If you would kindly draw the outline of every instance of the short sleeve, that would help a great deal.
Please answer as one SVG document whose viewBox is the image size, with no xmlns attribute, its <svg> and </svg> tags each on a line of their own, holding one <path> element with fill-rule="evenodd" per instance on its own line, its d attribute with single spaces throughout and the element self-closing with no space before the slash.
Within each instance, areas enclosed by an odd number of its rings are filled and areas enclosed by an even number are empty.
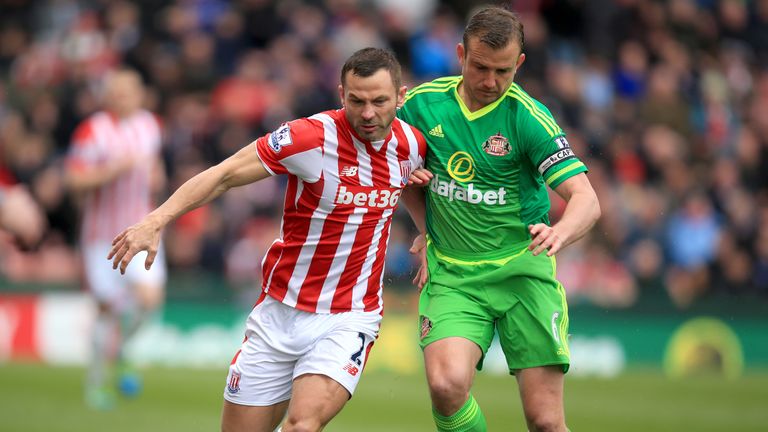
<svg viewBox="0 0 768 432">
<path fill-rule="evenodd" d="M 94 135 L 92 126 L 90 121 L 86 120 L 77 127 L 73 134 L 67 156 L 66 161 L 67 167 L 73 169 L 83 169 L 88 167 L 97 165 L 104 160 L 105 156 L 98 145 Z"/>
<path fill-rule="evenodd" d="M 538 102 L 534 102 L 526 115 L 519 118 L 520 124 L 517 125 L 524 151 L 535 168 L 550 188 L 554 189 L 567 179 L 579 173 L 588 171 L 586 167 L 576 156 L 570 146 L 562 130 L 553 119 L 548 109 Z"/>
<path fill-rule="evenodd" d="M 318 121 L 307 119 L 300 119 L 282 124 L 278 129 L 256 140 L 256 149 L 259 157 L 267 170 L 274 175 L 279 174 L 291 174 L 313 184 L 321 177 L 323 166 L 322 162 L 324 137 L 322 125 Z"/>
</svg>

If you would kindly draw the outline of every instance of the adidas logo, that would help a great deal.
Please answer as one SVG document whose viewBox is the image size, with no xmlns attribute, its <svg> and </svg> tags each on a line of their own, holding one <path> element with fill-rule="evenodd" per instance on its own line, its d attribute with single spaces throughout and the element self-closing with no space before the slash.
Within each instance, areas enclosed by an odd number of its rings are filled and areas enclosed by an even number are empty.
<svg viewBox="0 0 768 432">
<path fill-rule="evenodd" d="M 428 134 L 437 137 L 444 138 L 445 136 L 443 132 L 443 129 L 441 124 L 439 124 L 430 130 L 429 130 Z"/>
</svg>

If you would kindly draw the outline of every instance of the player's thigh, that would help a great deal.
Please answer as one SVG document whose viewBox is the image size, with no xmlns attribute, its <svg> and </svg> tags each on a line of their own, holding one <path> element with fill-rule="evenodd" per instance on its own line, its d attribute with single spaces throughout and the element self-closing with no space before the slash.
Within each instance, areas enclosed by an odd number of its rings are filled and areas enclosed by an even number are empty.
<svg viewBox="0 0 768 432">
<path fill-rule="evenodd" d="M 442 278 L 438 281 L 432 281 L 422 292 L 420 298 L 420 343 L 423 350 L 427 379 L 432 392 L 443 395 L 457 391 L 462 394 L 471 387 L 475 371 L 482 366 L 482 361 L 493 339 L 494 317 L 481 297 L 483 293 L 479 287 L 476 292 L 470 292 L 458 283 L 452 284 L 450 279 Z"/>
<path fill-rule="evenodd" d="M 320 430 L 327 424 L 339 413 L 351 396 L 347 389 L 334 379 L 324 375 L 314 374 L 303 374 L 295 379 L 293 383 L 293 393 L 285 420 L 283 430 L 290 431 L 294 428 L 301 430 Z"/>
<path fill-rule="evenodd" d="M 291 322 L 296 311 L 267 296 L 254 307 L 248 318 L 246 326 L 246 336 L 230 365 L 224 391 L 224 398 L 233 404 L 249 406 L 272 406 L 291 398 L 291 386 L 296 361 L 303 353 L 302 349 L 295 346 L 302 344 L 301 338 L 291 334 Z"/>
<path fill-rule="evenodd" d="M 560 366 L 543 366 L 518 370 L 516 374 L 520 396 L 526 418 L 542 420 L 542 417 L 548 417 L 548 423 L 557 424 L 564 424 L 563 390 L 564 386 L 564 372 Z"/>
<path fill-rule="evenodd" d="M 354 312 L 315 316 L 311 319 L 316 322 L 316 327 L 326 329 L 318 337 L 312 348 L 298 359 L 294 370 L 292 396 L 283 430 L 290 431 L 294 427 L 300 430 L 318 430 L 329 422 L 352 396 L 360 380 L 369 355 L 379 331 L 381 317 L 380 313 Z"/>
<path fill-rule="evenodd" d="M 419 303 L 419 324 L 420 345 L 422 349 L 439 340 L 452 337 L 460 337 L 468 340 L 476 344 L 484 355 L 487 351 L 493 338 L 495 316 L 484 300 L 483 288 L 471 289 L 461 286 L 460 281 L 443 278 L 439 281 L 430 280 L 420 294 Z"/>
<path fill-rule="evenodd" d="M 85 280 L 89 291 L 99 304 L 115 312 L 121 311 L 130 306 L 132 300 L 128 280 L 122 277 L 118 271 L 113 269 L 106 257 L 110 250 L 108 243 L 96 243 L 82 246 L 82 254 Z"/>
<path fill-rule="evenodd" d="M 381 319 L 381 315 L 377 313 L 355 312 L 349 312 L 341 314 L 318 315 L 317 319 L 330 322 L 331 326 L 317 340 L 313 347 L 297 361 L 293 377 L 296 381 L 303 375 L 311 374 L 325 376 L 335 381 L 348 392 L 348 399 L 354 393 L 359 381 L 371 350 L 378 335 Z"/>
<path fill-rule="evenodd" d="M 253 406 L 239 405 L 225 400 L 222 409 L 221 428 L 222 432 L 273 432 L 284 416 L 290 401 L 284 401 L 268 406 Z"/>
<path fill-rule="evenodd" d="M 567 341 L 569 324 L 567 303 L 563 286 L 553 279 L 537 279 L 525 277 L 516 277 L 509 280 L 510 286 L 514 287 L 519 301 L 503 314 L 496 322 L 501 347 L 504 353 L 511 373 L 519 369 L 553 365 L 559 365 L 562 371 L 569 370 L 570 354 Z"/>
<path fill-rule="evenodd" d="M 140 307 L 150 310 L 159 307 L 164 298 L 167 275 L 164 247 L 161 244 L 152 266 L 148 271 L 144 266 L 147 253 L 143 251 L 136 255 L 126 270 L 126 277 L 130 283 L 134 298 Z"/>
</svg>

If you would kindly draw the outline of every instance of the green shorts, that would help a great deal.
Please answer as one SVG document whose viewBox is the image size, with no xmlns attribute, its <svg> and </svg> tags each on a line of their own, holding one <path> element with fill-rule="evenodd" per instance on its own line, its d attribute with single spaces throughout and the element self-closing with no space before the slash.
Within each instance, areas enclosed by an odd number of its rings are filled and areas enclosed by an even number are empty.
<svg viewBox="0 0 768 432">
<path fill-rule="evenodd" d="M 429 280 L 422 291 L 419 302 L 420 344 L 422 348 L 435 341 L 448 337 L 462 337 L 474 342 L 481 348 L 483 356 L 477 366 L 479 371 L 496 330 L 511 374 L 519 369 L 559 364 L 566 373 L 571 359 L 567 342 L 568 330 L 568 311 L 564 288 L 555 278 L 556 260 L 543 254 L 535 256 L 525 248 L 512 256 L 500 259 L 471 261 L 449 256 L 439 252 L 430 244 L 427 249 L 429 273 Z"/>
</svg>

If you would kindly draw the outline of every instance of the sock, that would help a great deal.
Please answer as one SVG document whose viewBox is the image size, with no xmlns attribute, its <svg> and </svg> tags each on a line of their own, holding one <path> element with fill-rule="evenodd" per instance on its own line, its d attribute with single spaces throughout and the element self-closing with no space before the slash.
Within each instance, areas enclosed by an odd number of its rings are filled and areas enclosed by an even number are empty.
<svg viewBox="0 0 768 432">
<path fill-rule="evenodd" d="M 433 408 L 433 416 L 438 432 L 487 432 L 486 420 L 479 406 L 471 394 L 466 402 L 457 412 L 450 416 L 444 416 L 440 414 Z"/>
<path fill-rule="evenodd" d="M 149 322 L 154 321 L 159 314 L 159 311 L 149 310 L 137 307 L 126 310 L 121 316 L 121 338 L 118 353 L 118 361 L 121 366 L 127 367 L 127 360 L 125 357 L 125 349 L 135 335 Z"/>
<path fill-rule="evenodd" d="M 150 319 L 153 314 L 151 311 L 138 307 L 127 309 L 121 316 L 121 332 L 123 341 L 127 341 L 131 339 L 146 322 L 150 320 Z"/>
<path fill-rule="evenodd" d="M 116 322 L 109 314 L 99 313 L 96 318 L 92 332 L 92 352 L 90 365 L 87 376 L 87 385 L 91 388 L 95 388 L 102 387 L 106 385 L 107 370 L 110 362 L 110 353 L 116 328 Z"/>
</svg>

